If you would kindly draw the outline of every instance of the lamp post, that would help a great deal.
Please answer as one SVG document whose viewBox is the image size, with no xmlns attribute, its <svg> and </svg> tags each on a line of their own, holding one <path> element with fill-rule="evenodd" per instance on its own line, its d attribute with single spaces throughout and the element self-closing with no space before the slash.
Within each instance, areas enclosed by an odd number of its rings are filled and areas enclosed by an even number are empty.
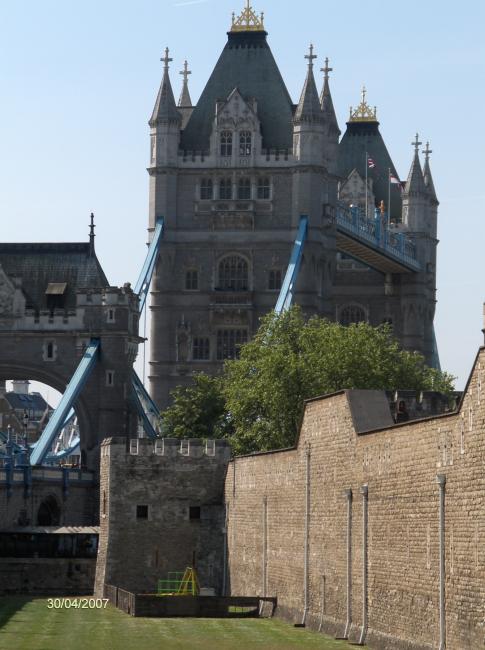
<svg viewBox="0 0 485 650">
<path fill-rule="evenodd" d="M 24 448 L 23 455 L 23 464 L 27 464 L 29 459 L 28 436 L 28 427 L 29 419 L 27 411 L 25 409 L 23 419 L 23 432 L 24 430 L 23 439 Z"/>
</svg>

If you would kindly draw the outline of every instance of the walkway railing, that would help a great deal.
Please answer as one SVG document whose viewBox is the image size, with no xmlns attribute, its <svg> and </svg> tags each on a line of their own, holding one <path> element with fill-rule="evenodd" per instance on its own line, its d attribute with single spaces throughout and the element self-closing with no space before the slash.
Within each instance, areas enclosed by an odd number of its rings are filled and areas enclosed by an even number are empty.
<svg viewBox="0 0 485 650">
<path fill-rule="evenodd" d="M 419 270 L 420 266 L 417 260 L 416 247 L 415 243 L 406 233 L 393 231 L 389 226 L 388 215 L 376 208 L 374 218 L 370 218 L 358 207 L 347 207 L 341 204 L 337 208 L 336 216 L 337 228 L 343 232 L 351 235 L 366 244 L 370 244 L 373 248 L 409 266 L 415 270 Z"/>
</svg>

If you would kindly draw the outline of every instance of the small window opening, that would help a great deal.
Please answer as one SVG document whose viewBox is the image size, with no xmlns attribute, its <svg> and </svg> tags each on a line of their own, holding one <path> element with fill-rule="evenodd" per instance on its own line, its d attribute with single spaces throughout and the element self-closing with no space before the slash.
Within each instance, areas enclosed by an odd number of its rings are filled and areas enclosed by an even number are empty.
<svg viewBox="0 0 485 650">
<path fill-rule="evenodd" d="M 139 519 L 144 519 L 144 520 L 148 519 L 148 505 L 137 505 L 136 508 L 136 518 Z"/>
<path fill-rule="evenodd" d="M 189 519 L 192 521 L 201 519 L 201 510 L 200 506 L 190 506 L 189 509 Z"/>
</svg>

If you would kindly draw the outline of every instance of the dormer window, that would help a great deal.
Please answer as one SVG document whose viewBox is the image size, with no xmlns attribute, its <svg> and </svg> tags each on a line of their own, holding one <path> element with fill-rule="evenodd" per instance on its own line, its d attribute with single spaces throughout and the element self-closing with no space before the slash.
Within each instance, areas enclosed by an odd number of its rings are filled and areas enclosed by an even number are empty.
<svg viewBox="0 0 485 650">
<path fill-rule="evenodd" d="M 252 133 L 249 131 L 242 131 L 239 135 L 239 150 L 240 156 L 250 156 L 252 148 Z"/>
<path fill-rule="evenodd" d="M 48 283 L 45 293 L 46 297 L 47 309 L 52 313 L 57 309 L 65 309 L 65 302 L 67 286 L 67 283 Z"/>
<path fill-rule="evenodd" d="M 223 157 L 228 157 L 232 156 L 233 136 L 232 132 L 228 131 L 223 131 L 221 134 L 221 146 L 220 150 Z"/>
</svg>

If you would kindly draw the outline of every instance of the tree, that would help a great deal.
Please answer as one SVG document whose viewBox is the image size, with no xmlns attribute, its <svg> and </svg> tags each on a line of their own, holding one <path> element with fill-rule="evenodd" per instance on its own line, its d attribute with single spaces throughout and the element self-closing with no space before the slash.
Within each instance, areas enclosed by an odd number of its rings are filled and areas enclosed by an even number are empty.
<svg viewBox="0 0 485 650">
<path fill-rule="evenodd" d="M 364 322 L 346 327 L 314 316 L 306 321 L 300 308 L 294 307 L 281 315 L 269 314 L 264 318 L 256 337 L 241 348 L 240 359 L 226 362 L 222 389 L 233 428 L 232 444 L 236 454 L 292 446 L 295 442 L 301 421 L 305 399 L 347 388 L 435 390 L 445 392 L 453 391 L 453 377 L 427 367 L 422 355 L 401 350 L 389 324 L 375 328 Z"/>
<path fill-rule="evenodd" d="M 295 306 L 280 315 L 272 313 L 263 318 L 259 330 L 251 341 L 241 347 L 239 360 L 226 361 L 222 377 L 214 378 L 204 374 L 196 374 L 193 386 L 177 388 L 173 393 L 174 403 L 162 415 L 162 429 L 165 435 L 175 437 L 229 438 L 236 454 L 283 448 L 294 445 L 302 419 L 305 399 L 345 389 L 428 390 L 450 393 L 453 389 L 453 376 L 425 366 L 423 355 L 402 350 L 389 325 L 375 328 L 364 322 L 346 327 L 315 316 L 306 321 L 300 308 Z"/>
<path fill-rule="evenodd" d="M 229 434 L 229 427 L 226 416 L 225 400 L 220 387 L 221 379 L 217 377 L 212 377 L 203 373 L 194 376 L 193 384 L 187 387 L 179 386 L 172 392 L 173 404 L 163 412 L 161 425 L 162 435 L 169 437 L 184 438 L 193 438 L 212 439 L 221 438 Z"/>
</svg>

